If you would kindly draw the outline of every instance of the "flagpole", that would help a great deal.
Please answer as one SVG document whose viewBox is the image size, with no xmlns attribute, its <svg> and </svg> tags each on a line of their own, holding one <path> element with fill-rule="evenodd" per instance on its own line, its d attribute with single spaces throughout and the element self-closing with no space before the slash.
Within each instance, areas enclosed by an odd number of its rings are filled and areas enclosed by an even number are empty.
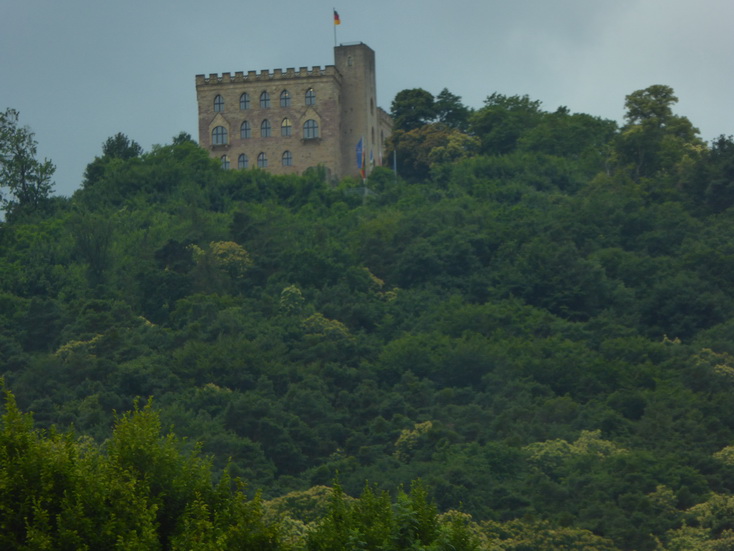
<svg viewBox="0 0 734 551">
<path fill-rule="evenodd" d="M 334 20 L 334 25 L 333 23 L 334 31 L 334 46 L 337 47 L 337 32 L 336 28 L 337 28 L 336 20 Z M 336 10 L 337 9 L 333 8 L 333 13 L 336 14 Z"/>
<path fill-rule="evenodd" d="M 393 168 L 394 172 L 395 184 L 397 184 L 398 177 L 397 166 L 397 152 L 395 147 L 394 151 Z"/>
</svg>

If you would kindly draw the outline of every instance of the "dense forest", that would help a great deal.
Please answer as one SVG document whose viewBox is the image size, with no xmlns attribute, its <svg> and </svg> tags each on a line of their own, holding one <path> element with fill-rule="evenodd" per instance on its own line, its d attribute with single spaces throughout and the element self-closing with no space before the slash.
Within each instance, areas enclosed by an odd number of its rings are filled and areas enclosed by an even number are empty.
<svg viewBox="0 0 734 551">
<path fill-rule="evenodd" d="M 550 112 L 526 96 L 490 95 L 479 109 L 470 109 L 446 89 L 435 97 L 422 89 L 401 91 L 391 105 L 396 128 L 384 158 L 397 159 L 398 173 L 376 166 L 366 182 L 351 178 L 332 182 L 319 167 L 296 177 L 274 176 L 259 170 L 224 170 L 185 133 L 147 152 L 124 134 L 113 135 L 87 167 L 81 187 L 69 198 L 52 196 L 53 164 L 35 160 L 35 141 L 12 109 L 0 115 L 0 191 L 6 219 L 0 223 L 0 369 L 6 394 L 0 433 L 0 543 L 4 549 L 577 550 L 683 551 L 731 549 L 734 544 L 734 181 L 734 140 L 724 135 L 707 144 L 689 119 L 673 112 L 677 99 L 670 86 L 656 85 L 627 95 L 623 124 L 562 108 Z"/>
</svg>

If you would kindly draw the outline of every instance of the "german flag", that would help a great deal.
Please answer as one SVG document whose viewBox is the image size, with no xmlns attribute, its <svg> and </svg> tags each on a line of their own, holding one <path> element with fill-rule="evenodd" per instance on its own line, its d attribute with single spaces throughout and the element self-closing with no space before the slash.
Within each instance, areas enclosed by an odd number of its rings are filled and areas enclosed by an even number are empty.
<svg viewBox="0 0 734 551">
<path fill-rule="evenodd" d="M 340 25 L 341 23 L 340 18 L 338 12 L 334 9 L 333 11 L 334 25 Z"/>
</svg>

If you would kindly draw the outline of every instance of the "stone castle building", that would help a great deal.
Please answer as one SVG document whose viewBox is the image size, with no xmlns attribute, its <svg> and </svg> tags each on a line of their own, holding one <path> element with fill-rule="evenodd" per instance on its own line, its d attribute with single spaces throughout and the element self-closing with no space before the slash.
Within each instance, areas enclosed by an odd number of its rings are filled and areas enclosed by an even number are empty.
<svg viewBox="0 0 734 551">
<path fill-rule="evenodd" d="M 388 114 L 377 106 L 375 62 L 375 52 L 364 43 L 339 45 L 334 48 L 335 64 L 323 67 L 269 70 L 203 75 L 196 76 L 200 145 L 210 151 L 212 156 L 221 159 L 223 168 L 262 168 L 277 174 L 298 174 L 310 167 L 324 166 L 333 178 L 360 175 L 359 163 L 363 165 L 365 176 L 375 166 L 381 164 L 385 141 L 390 135 L 392 122 Z M 362 155 L 357 154 L 360 144 Z"/>
</svg>

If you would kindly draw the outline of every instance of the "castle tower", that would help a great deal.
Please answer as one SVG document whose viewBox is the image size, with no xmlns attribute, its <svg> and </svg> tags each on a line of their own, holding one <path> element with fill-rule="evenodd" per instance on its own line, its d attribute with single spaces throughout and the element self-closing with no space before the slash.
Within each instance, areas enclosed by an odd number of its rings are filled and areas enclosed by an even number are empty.
<svg viewBox="0 0 734 551">
<path fill-rule="evenodd" d="M 358 175 L 356 149 L 358 143 L 362 138 L 366 161 L 365 173 L 368 174 L 382 152 L 380 119 L 377 106 L 376 85 L 375 52 L 364 43 L 335 46 L 335 66 L 343 78 L 341 96 L 341 148 L 340 157 L 343 176 Z"/>
</svg>

